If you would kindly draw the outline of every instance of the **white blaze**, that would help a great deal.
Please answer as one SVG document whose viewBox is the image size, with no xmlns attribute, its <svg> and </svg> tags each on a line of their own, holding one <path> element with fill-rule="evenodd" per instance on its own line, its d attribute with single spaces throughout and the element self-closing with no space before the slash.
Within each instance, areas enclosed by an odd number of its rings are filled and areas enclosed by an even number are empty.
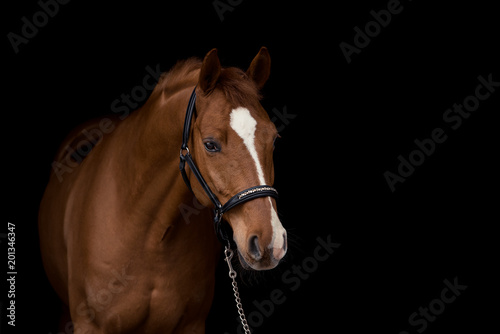
<svg viewBox="0 0 500 334">
<path fill-rule="evenodd" d="M 232 110 L 230 116 L 230 126 L 242 139 L 245 145 L 254 161 L 260 185 L 266 185 L 262 167 L 259 161 L 258 155 L 255 146 L 255 134 L 257 122 L 251 115 L 248 109 L 241 107 L 239 107 Z M 270 197 L 268 197 L 271 209 L 271 221 L 273 233 L 272 241 L 269 247 L 279 250 L 283 249 L 285 229 L 284 229 L 272 204 Z M 274 256 L 281 258 L 284 252 L 278 252 Z"/>
</svg>

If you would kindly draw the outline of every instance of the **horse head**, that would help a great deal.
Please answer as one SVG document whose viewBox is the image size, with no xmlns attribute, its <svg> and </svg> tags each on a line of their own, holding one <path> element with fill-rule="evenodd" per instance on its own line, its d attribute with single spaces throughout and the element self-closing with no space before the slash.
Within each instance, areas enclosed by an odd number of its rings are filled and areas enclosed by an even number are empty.
<svg viewBox="0 0 500 334">
<path fill-rule="evenodd" d="M 193 121 L 190 147 L 193 157 L 208 185 L 221 203 L 225 203 L 235 194 L 250 187 L 260 185 L 272 185 L 274 181 L 274 171 L 273 158 L 274 142 L 279 136 L 275 126 L 260 103 L 259 91 L 268 79 L 270 71 L 270 57 L 266 48 L 261 48 L 246 72 L 234 67 L 228 68 L 221 68 L 216 49 L 211 50 L 204 58 L 200 69 L 197 89 L 196 111 Z M 273 269 L 285 255 L 287 248 L 287 234 L 278 217 L 276 200 L 268 196 L 257 198 L 236 206 L 223 215 L 233 230 L 233 238 L 237 246 L 240 261 L 243 267 L 258 270 Z M 198 182 L 191 182 L 193 191 L 198 200 L 206 206 L 211 206 L 210 200 Z"/>
</svg>

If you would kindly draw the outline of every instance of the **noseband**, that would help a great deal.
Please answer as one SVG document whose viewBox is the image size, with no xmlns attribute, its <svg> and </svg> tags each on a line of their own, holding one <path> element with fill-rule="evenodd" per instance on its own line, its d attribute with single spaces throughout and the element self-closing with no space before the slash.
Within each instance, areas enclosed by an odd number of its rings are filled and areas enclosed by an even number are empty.
<svg viewBox="0 0 500 334">
<path fill-rule="evenodd" d="M 224 213 L 238 205 L 256 198 L 270 196 L 278 199 L 278 193 L 276 189 L 267 185 L 259 185 L 248 188 L 238 193 L 232 197 L 223 205 L 221 203 L 205 181 L 193 160 L 188 147 L 188 143 L 192 117 L 195 109 L 196 93 L 196 86 L 192 93 L 187 107 L 183 131 L 182 145 L 180 151 L 180 162 L 179 167 L 183 178 L 188 188 L 192 191 L 191 185 L 186 173 L 185 166 L 186 162 L 194 175 L 211 201 L 214 205 L 214 226 L 217 237 L 221 243 L 230 243 L 228 230 L 222 226 L 222 217 Z"/>
</svg>

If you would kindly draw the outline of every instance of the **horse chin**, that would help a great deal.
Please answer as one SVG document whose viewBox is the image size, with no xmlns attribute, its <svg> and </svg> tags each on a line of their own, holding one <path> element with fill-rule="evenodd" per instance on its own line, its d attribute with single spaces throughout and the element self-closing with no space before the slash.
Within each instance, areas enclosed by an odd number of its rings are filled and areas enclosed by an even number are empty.
<svg viewBox="0 0 500 334">
<path fill-rule="evenodd" d="M 268 266 L 266 266 L 259 262 L 256 262 L 252 264 L 248 262 L 245 258 L 240 252 L 239 250 L 237 251 L 238 255 L 239 261 L 243 269 L 249 271 L 264 271 L 274 269 L 277 265 L 279 263 L 272 264 Z"/>
<path fill-rule="evenodd" d="M 243 269 L 248 270 L 254 270 L 245 260 L 243 256 L 241 254 L 239 250 L 237 252 L 239 260 L 240 263 Z"/>
</svg>

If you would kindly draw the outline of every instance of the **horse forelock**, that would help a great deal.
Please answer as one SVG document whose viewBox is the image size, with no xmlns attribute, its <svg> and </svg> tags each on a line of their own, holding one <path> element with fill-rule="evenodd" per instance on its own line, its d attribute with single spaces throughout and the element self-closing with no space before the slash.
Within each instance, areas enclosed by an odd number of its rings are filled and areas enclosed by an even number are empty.
<svg viewBox="0 0 500 334">
<path fill-rule="evenodd" d="M 223 68 L 216 86 L 219 89 L 223 91 L 226 98 L 229 103 L 234 106 L 245 106 L 250 105 L 261 100 L 262 97 L 255 83 L 247 76 L 245 72 L 238 68 L 232 67 L 228 68 Z"/>
</svg>

